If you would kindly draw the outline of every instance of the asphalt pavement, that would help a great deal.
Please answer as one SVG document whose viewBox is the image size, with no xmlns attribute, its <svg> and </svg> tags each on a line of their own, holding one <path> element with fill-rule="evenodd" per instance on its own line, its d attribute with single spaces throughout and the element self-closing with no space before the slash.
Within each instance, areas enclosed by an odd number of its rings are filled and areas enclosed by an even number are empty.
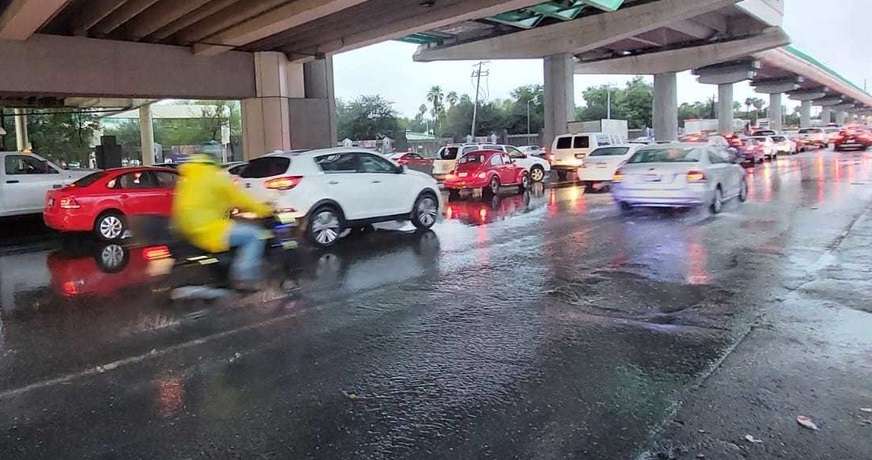
<svg viewBox="0 0 872 460">
<path fill-rule="evenodd" d="M 196 457 L 365 458 L 811 458 L 872 459 L 872 412 L 872 341 L 872 261 L 872 154 L 817 151 L 779 159 L 749 170 L 749 202 L 730 202 L 717 217 L 702 210 L 638 210 L 622 216 L 607 193 L 586 193 L 579 187 L 537 188 L 528 193 L 450 202 L 433 232 L 419 233 L 397 226 L 351 235 L 329 252 L 302 250 L 287 255 L 277 272 L 300 285 L 299 297 L 270 301 L 232 296 L 214 301 L 174 301 L 150 277 L 141 249 L 59 241 L 31 231 L 20 243 L 0 245 L 0 431 L 0 458 L 192 458 Z M 811 417 L 819 431 L 798 425 L 797 416 Z"/>
</svg>

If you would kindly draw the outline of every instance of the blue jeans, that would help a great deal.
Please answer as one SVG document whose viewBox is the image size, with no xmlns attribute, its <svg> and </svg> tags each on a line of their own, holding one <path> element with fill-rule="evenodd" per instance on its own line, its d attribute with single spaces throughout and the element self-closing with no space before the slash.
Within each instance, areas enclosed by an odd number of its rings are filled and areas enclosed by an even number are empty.
<svg viewBox="0 0 872 460">
<path fill-rule="evenodd" d="M 229 237 L 229 243 L 232 248 L 237 248 L 230 272 L 231 278 L 235 281 L 249 282 L 259 280 L 261 276 L 261 262 L 265 249 L 266 240 L 262 239 L 263 234 L 263 230 L 257 226 L 250 224 L 234 222 L 231 227 Z"/>
</svg>

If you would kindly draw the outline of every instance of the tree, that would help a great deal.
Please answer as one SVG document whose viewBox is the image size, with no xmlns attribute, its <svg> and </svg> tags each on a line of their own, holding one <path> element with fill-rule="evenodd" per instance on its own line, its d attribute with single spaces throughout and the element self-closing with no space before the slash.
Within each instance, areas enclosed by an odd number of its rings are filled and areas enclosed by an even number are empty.
<svg viewBox="0 0 872 460">
<path fill-rule="evenodd" d="M 54 160 L 75 161 L 86 164 L 91 151 L 91 145 L 94 135 L 100 128 L 98 115 L 84 111 L 69 111 L 62 109 L 28 110 L 28 118 L 27 122 L 29 138 L 33 152 L 40 154 Z M 16 150 L 16 141 L 14 131 L 14 117 L 7 117 L 6 129 L 10 133 L 4 136 L 5 150 Z M 8 114 L 12 111 L 3 110 L 4 114 Z"/>
<path fill-rule="evenodd" d="M 578 120 L 588 121 L 604 119 L 608 113 L 607 105 L 610 97 L 612 105 L 611 115 L 613 119 L 623 119 L 628 121 L 629 128 L 638 129 L 650 126 L 652 122 L 653 100 L 653 86 L 645 82 L 643 78 L 637 77 L 627 83 L 625 87 L 615 89 L 605 85 L 587 88 L 583 93 L 585 105 L 577 109 L 576 116 Z"/>
<path fill-rule="evenodd" d="M 431 112 L 434 122 L 434 130 L 439 126 L 439 121 L 443 114 L 444 109 L 443 104 L 444 94 L 440 86 L 433 86 L 426 95 L 427 101 L 432 105 Z"/>
<path fill-rule="evenodd" d="M 337 115 L 338 135 L 339 139 L 366 140 L 374 140 L 388 137 L 394 140 L 399 144 L 405 144 L 405 132 L 393 108 L 393 104 L 380 96 L 361 96 L 348 103 L 337 99 Z"/>
<path fill-rule="evenodd" d="M 458 94 L 454 91 L 452 91 L 447 94 L 446 99 L 449 105 L 449 108 L 453 107 L 457 104 L 458 100 Z"/>
</svg>

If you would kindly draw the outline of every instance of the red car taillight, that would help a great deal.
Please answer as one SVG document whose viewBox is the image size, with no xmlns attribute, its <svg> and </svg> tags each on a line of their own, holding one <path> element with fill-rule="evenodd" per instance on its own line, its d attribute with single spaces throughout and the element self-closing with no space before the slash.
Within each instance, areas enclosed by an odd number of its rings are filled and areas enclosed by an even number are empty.
<svg viewBox="0 0 872 460">
<path fill-rule="evenodd" d="M 78 209 L 81 207 L 75 198 L 71 197 L 62 197 L 59 201 L 59 207 L 63 209 Z"/>
<path fill-rule="evenodd" d="M 689 171 L 687 174 L 687 182 L 692 183 L 705 182 L 707 179 L 704 173 L 700 171 Z"/>
<path fill-rule="evenodd" d="M 286 176 L 272 179 L 265 182 L 266 188 L 274 190 L 284 190 L 282 191 L 290 190 L 296 187 L 302 180 L 304 176 Z"/>
<path fill-rule="evenodd" d="M 163 245 L 148 247 L 143 250 L 143 258 L 148 261 L 152 261 L 166 259 L 171 258 L 171 253 L 168 247 Z"/>
</svg>

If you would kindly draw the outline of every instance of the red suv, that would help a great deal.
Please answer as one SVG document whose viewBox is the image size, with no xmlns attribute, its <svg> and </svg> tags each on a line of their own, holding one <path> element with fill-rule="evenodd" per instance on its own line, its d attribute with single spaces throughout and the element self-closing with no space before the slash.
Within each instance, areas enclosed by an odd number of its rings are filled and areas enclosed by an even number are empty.
<svg viewBox="0 0 872 460">
<path fill-rule="evenodd" d="M 109 241 L 122 239 L 128 228 L 127 217 L 134 215 L 154 215 L 169 216 L 172 208 L 173 192 L 178 175 L 175 170 L 164 168 L 137 167 L 135 168 L 122 168 L 99 171 L 84 177 L 66 187 L 48 191 L 43 215 L 46 226 L 61 232 L 93 232 L 101 239 Z"/>
<path fill-rule="evenodd" d="M 445 188 L 449 190 L 453 196 L 462 190 L 481 189 L 483 194 L 490 195 L 497 194 L 503 186 L 518 186 L 522 192 L 530 186 L 530 177 L 525 167 L 515 164 L 505 152 L 488 150 L 469 152 L 458 160 L 455 171 L 446 177 L 444 184 Z"/>
</svg>

